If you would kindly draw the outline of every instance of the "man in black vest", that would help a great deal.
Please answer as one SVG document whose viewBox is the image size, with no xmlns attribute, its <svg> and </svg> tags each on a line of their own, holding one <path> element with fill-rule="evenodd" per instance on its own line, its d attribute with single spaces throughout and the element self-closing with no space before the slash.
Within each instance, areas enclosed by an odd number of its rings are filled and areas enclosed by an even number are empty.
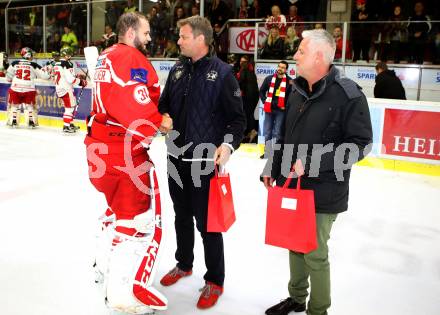
<svg viewBox="0 0 440 315">
<path fill-rule="evenodd" d="M 177 265 L 161 279 L 161 284 L 165 286 L 172 285 L 183 277 L 191 275 L 194 257 L 194 229 L 193 216 L 196 220 L 196 226 L 200 233 L 203 241 L 207 271 L 204 276 L 205 286 L 197 304 L 198 308 L 204 309 L 214 306 L 222 292 L 225 274 L 223 240 L 221 233 L 207 232 L 207 214 L 209 190 L 209 182 L 214 172 L 214 165 L 224 166 L 232 152 L 237 149 L 242 139 L 246 123 L 239 86 L 229 65 L 212 55 L 213 30 L 208 20 L 198 15 L 178 21 L 179 33 L 178 43 L 183 57 L 171 68 L 159 105 L 159 111 L 173 119 L 174 130 L 167 139 L 169 186 L 170 195 L 174 205 L 177 246 L 176 255 Z"/>
</svg>

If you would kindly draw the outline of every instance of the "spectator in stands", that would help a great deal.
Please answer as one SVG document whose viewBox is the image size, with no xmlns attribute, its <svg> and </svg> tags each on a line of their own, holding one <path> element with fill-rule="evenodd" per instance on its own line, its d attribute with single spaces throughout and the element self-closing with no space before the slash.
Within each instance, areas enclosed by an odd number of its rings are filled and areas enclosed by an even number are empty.
<svg viewBox="0 0 440 315">
<path fill-rule="evenodd" d="M 191 9 L 191 16 L 195 16 L 200 15 L 200 13 L 199 6 L 197 5 L 193 5 Z"/>
<path fill-rule="evenodd" d="M 375 67 L 377 75 L 375 81 L 376 83 L 374 89 L 374 97 L 376 98 L 397 99 L 406 100 L 405 91 L 402 84 L 400 80 L 396 75 L 394 70 L 389 70 L 385 62 L 379 62 Z"/>
<path fill-rule="evenodd" d="M 42 27 L 42 12 L 41 7 L 32 7 L 31 10 L 28 15 L 28 19 L 26 23 L 26 25 L 37 27 Z"/>
<path fill-rule="evenodd" d="M 270 30 L 270 32 L 267 38 L 262 51 L 261 54 L 261 58 L 264 59 L 277 59 L 279 60 L 284 58 L 284 52 L 285 54 L 284 46 L 284 42 L 282 38 L 280 36 L 279 29 L 275 26 L 273 26 Z"/>
<path fill-rule="evenodd" d="M 151 29 L 150 30 L 151 41 L 150 44 L 150 52 L 151 56 L 155 56 L 158 54 L 162 55 L 162 49 L 164 46 L 165 39 L 167 38 L 169 26 L 168 21 L 165 15 L 158 6 L 153 6 L 149 14 L 150 15 L 149 20 Z"/>
<path fill-rule="evenodd" d="M 218 23 L 214 25 L 213 29 L 214 47 L 218 58 L 225 62 L 227 61 L 228 45 L 228 35 L 227 31 L 223 30 L 223 32 L 220 32 L 222 27 L 220 27 L 222 26 Z"/>
<path fill-rule="evenodd" d="M 243 104 L 243 108 L 245 113 L 247 122 L 243 142 L 253 142 L 257 135 L 258 125 L 257 127 L 257 122 L 254 117 L 254 112 L 259 100 L 259 92 L 256 75 L 255 74 L 253 65 L 250 61 L 248 55 L 243 55 L 240 59 L 240 70 L 236 73 L 236 77 L 239 83 Z"/>
<path fill-rule="evenodd" d="M 167 40 L 166 46 L 164 50 L 163 57 L 166 58 L 177 58 L 179 55 L 179 50 L 176 44 L 177 43 L 172 40 Z"/>
<path fill-rule="evenodd" d="M 77 52 L 78 46 L 78 42 L 77 38 L 70 25 L 66 25 L 65 27 L 64 25 L 64 33 L 61 38 L 61 49 L 63 48 L 70 47 L 73 52 Z"/>
<path fill-rule="evenodd" d="M 431 29 L 431 24 L 430 19 L 424 12 L 424 6 L 422 2 L 419 1 L 415 3 L 414 10 L 414 15 L 410 17 L 408 23 L 409 45 L 410 63 L 415 63 L 422 64 L 424 56 L 426 46 L 428 38 L 428 34 Z"/>
<path fill-rule="evenodd" d="M 272 15 L 266 19 L 266 28 L 269 30 L 273 29 L 273 27 L 277 27 L 279 31 L 280 36 L 283 37 L 285 36 L 286 28 L 287 25 L 286 18 L 281 12 L 279 6 L 275 5 L 271 8 Z M 277 59 L 281 59 L 283 58 L 279 58 Z"/>
<path fill-rule="evenodd" d="M 208 16 L 212 25 L 218 24 L 221 26 L 230 18 L 232 17 L 232 13 L 228 5 L 222 0 L 213 0 L 209 8 L 208 12 Z"/>
<path fill-rule="evenodd" d="M 305 20 L 300 16 L 298 14 L 298 9 L 296 5 L 291 5 L 289 8 L 289 14 L 286 18 L 287 22 L 287 27 L 293 26 L 296 32 L 296 34 L 300 39 L 301 37 L 302 32 L 304 29 L 304 25 L 302 22 Z"/>
<path fill-rule="evenodd" d="M 179 6 L 183 7 L 184 11 L 186 16 L 190 16 L 191 14 L 192 7 L 194 4 L 194 0 L 179 0 Z"/>
<path fill-rule="evenodd" d="M 405 24 L 406 19 L 403 15 L 401 5 L 395 5 L 393 9 L 393 13 L 389 19 L 389 20 L 395 23 L 386 24 L 385 28 L 386 40 L 389 40 L 389 49 L 386 55 L 387 59 L 393 60 L 394 63 L 399 63 L 402 59 L 406 44 L 408 40 L 408 31 L 406 23 Z"/>
<path fill-rule="evenodd" d="M 61 37 L 59 33 L 57 32 L 52 35 L 52 36 L 48 38 L 47 47 L 47 51 L 57 51 L 59 52 L 61 48 Z"/>
<path fill-rule="evenodd" d="M 121 14 L 121 10 L 117 3 L 113 2 L 107 2 L 106 5 L 106 10 L 105 21 L 106 25 L 109 25 L 113 28 L 111 29 L 116 29 L 116 24 L 118 19 Z"/>
<path fill-rule="evenodd" d="M 176 7 L 175 10 L 174 18 L 173 19 L 174 23 L 172 25 L 170 29 L 172 35 L 172 39 L 177 42 L 177 41 L 179 38 L 179 29 L 177 26 L 178 21 L 182 19 L 186 18 L 186 16 L 183 8 L 181 7 Z"/>
<path fill-rule="evenodd" d="M 253 12 L 253 16 L 256 18 L 262 17 L 261 12 L 260 3 L 259 5 L 259 0 L 254 0 L 251 5 L 251 9 Z"/>
<path fill-rule="evenodd" d="M 28 43 L 27 46 L 31 46 L 37 52 L 42 51 L 43 45 L 42 41 L 43 33 L 43 29 L 42 31 L 43 25 L 42 16 L 43 16 L 41 7 L 32 7 L 30 12 L 26 16 L 24 21 L 24 25 L 29 26 L 29 33 L 26 34 L 28 38 L 27 38 L 26 42 Z"/>
<path fill-rule="evenodd" d="M 87 24 L 87 8 L 85 4 L 78 4 L 74 5 L 71 11 L 70 20 L 71 29 L 75 30 L 75 35 L 77 36 L 78 44 L 78 48 L 82 48 L 86 46 L 87 38 L 87 30 L 86 32 Z M 78 51 L 73 51 L 76 53 Z"/>
<path fill-rule="evenodd" d="M 180 0 L 166 0 L 165 3 L 164 2 L 167 11 L 170 12 L 170 24 L 172 28 L 176 23 L 177 22 L 175 19 L 176 15 L 176 11 L 178 7 L 182 7 Z"/>
<path fill-rule="evenodd" d="M 116 33 L 114 33 L 112 28 L 110 25 L 106 25 L 105 28 L 105 32 L 100 39 L 96 41 L 95 45 L 100 47 L 102 51 L 109 47 L 118 42 L 118 37 Z"/>
<path fill-rule="evenodd" d="M 351 25 L 352 32 L 351 36 L 353 45 L 353 49 L 354 53 L 353 60 L 355 62 L 361 58 L 361 54 L 363 60 L 369 61 L 369 51 L 371 43 L 371 39 L 372 35 L 371 33 L 372 25 L 364 22 L 371 21 L 369 13 L 367 10 L 367 0 L 356 0 L 356 7 L 351 17 L 351 22 L 356 22 Z"/>
<path fill-rule="evenodd" d="M 69 24 L 70 12 L 70 6 L 66 5 L 62 5 L 64 6 L 55 6 L 56 10 L 58 10 L 56 14 L 56 23 L 59 31 L 61 31 L 61 30 L 64 26 Z"/>
<path fill-rule="evenodd" d="M 255 11 L 253 7 L 249 5 L 248 0 L 241 0 L 241 3 L 239 8 L 238 9 L 238 13 L 237 15 L 239 19 L 245 19 L 254 18 L 255 16 Z M 243 26 L 252 25 L 249 23 L 242 23 L 239 25 Z"/>
<path fill-rule="evenodd" d="M 130 12 L 134 12 L 139 10 L 138 9 L 135 5 L 133 0 L 127 0 L 127 5 L 124 9 L 124 13 Z"/>
<path fill-rule="evenodd" d="M 293 59 L 293 56 L 296 52 L 298 48 L 301 41 L 300 37 L 297 36 L 297 32 L 293 26 L 289 26 L 287 29 L 286 36 L 284 41 L 285 55 L 285 59 Z"/>
<path fill-rule="evenodd" d="M 336 46 L 334 61 L 341 61 L 342 57 L 343 41 L 343 34 L 342 29 L 340 26 L 336 26 L 333 31 L 333 36 L 335 40 Z M 351 48 L 350 44 L 348 40 L 346 40 L 345 60 L 350 59 L 351 59 Z"/>
</svg>

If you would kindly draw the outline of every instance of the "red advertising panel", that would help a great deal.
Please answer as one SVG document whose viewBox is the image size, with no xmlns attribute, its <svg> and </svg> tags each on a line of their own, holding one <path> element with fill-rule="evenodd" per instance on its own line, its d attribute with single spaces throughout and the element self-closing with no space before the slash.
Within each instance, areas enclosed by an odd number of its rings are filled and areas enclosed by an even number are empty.
<svg viewBox="0 0 440 315">
<path fill-rule="evenodd" d="M 413 110 L 386 109 L 385 114 L 383 134 L 383 141 L 384 147 L 381 149 L 383 154 L 420 158 L 434 160 L 440 160 L 440 112 L 417 111 Z"/>
<path fill-rule="evenodd" d="M 246 54 L 253 53 L 255 49 L 255 27 L 229 27 L 229 53 L 235 53 Z M 263 44 L 267 37 L 269 33 L 264 29 L 259 29 L 259 33 L 258 44 L 259 47 Z"/>
</svg>

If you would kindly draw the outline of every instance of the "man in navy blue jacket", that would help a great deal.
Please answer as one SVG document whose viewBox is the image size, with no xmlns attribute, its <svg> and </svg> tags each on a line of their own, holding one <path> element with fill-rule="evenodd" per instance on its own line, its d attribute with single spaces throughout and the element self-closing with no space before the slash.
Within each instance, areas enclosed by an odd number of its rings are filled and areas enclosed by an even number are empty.
<svg viewBox="0 0 440 315">
<path fill-rule="evenodd" d="M 196 226 L 201 234 L 203 241 L 207 271 L 204 276 L 205 286 L 197 304 L 198 308 L 204 309 L 214 306 L 222 292 L 225 274 L 223 240 L 221 233 L 207 232 L 207 214 L 209 190 L 209 182 L 214 172 L 214 165 L 224 166 L 232 152 L 239 147 L 246 124 L 239 85 L 233 74 L 230 66 L 211 54 L 210 46 L 213 38 L 213 30 L 208 20 L 199 16 L 193 16 L 179 21 L 180 34 L 178 42 L 183 56 L 170 71 L 159 105 L 159 111 L 173 119 L 174 130 L 167 139 L 169 183 L 169 190 L 174 205 L 177 246 L 176 255 L 177 265 L 161 279 L 161 284 L 165 286 L 172 285 L 183 277 L 191 275 L 194 257 L 194 229 L 193 216 L 196 220 Z"/>
</svg>

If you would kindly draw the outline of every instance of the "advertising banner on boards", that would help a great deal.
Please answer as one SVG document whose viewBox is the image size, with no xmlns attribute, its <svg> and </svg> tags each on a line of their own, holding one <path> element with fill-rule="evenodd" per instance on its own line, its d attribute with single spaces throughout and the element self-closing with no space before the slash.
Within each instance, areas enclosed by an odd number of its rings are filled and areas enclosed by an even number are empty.
<svg viewBox="0 0 440 315">
<path fill-rule="evenodd" d="M 440 161 L 440 131 L 439 127 L 440 117 L 440 112 L 436 112 L 396 109 L 386 108 L 385 112 L 382 143 L 385 145 L 382 148 L 382 154 L 426 159 L 436 161 Z"/>
</svg>

